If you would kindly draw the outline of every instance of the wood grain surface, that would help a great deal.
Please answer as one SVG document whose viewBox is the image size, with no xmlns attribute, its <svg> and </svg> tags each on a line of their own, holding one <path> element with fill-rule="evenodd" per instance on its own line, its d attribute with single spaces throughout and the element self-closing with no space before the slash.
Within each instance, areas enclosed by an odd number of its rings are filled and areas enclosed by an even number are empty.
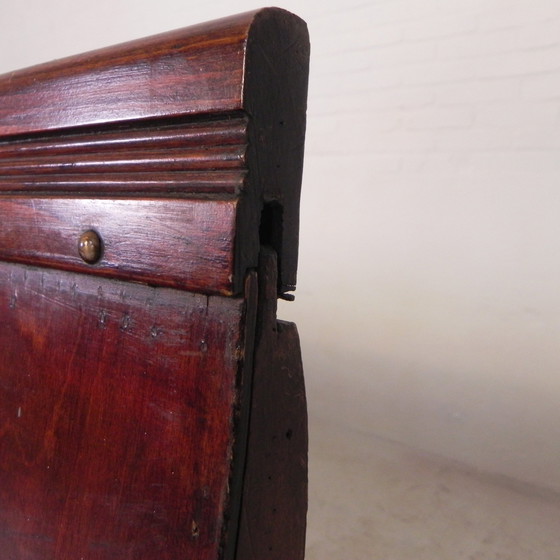
<svg viewBox="0 0 560 560">
<path fill-rule="evenodd" d="M 248 118 L 241 114 L 232 114 L 228 118 L 196 120 L 169 124 L 153 123 L 117 130 L 110 126 L 100 129 L 15 140 L 0 140 L 0 192 L 30 193 L 37 192 L 87 194 L 140 196 L 144 194 L 163 196 L 178 194 L 240 194 L 247 173 L 246 160 Z"/>
<path fill-rule="evenodd" d="M 0 77 L 0 134 L 18 134 L 118 121 L 238 110 L 242 108 L 243 90 L 243 69 L 246 39 L 257 12 L 252 12 L 111 47 L 14 72 Z"/>
<path fill-rule="evenodd" d="M 307 500 L 307 460 L 308 438 L 305 388 L 298 331 L 295 324 L 277 320 L 275 295 L 277 274 L 277 256 L 268 248 L 263 248 L 259 268 L 259 299 L 251 397 L 251 408 L 246 462 L 242 493 L 242 507 L 237 556 L 238 560 L 303 560 L 305 551 Z"/>
<path fill-rule="evenodd" d="M 0 197 L 0 213 L 3 217 L 0 229 L 0 259 L 59 268 L 165 286 L 173 286 L 200 292 L 232 294 L 232 282 L 237 201 L 233 200 L 103 198 L 63 197 L 18 197 Z M 98 263 L 91 265 L 81 259 L 78 252 L 78 242 L 81 234 L 89 230 L 96 231 L 102 242 L 102 255 Z"/>
<path fill-rule="evenodd" d="M 252 352 L 244 337 L 255 325 L 245 325 L 245 299 L 205 296 L 11 264 L 0 264 L 1 355 L 0 412 L 0 547 L 3 557 L 16 560 L 75 559 L 102 560 L 159 558 L 173 560 L 178 558 L 217 559 L 222 545 L 233 446 L 238 387 L 245 351 Z"/>
<path fill-rule="evenodd" d="M 263 218 L 279 259 L 278 293 L 283 294 L 296 288 L 299 220 L 299 197 L 302 175 L 309 50 L 306 23 L 287 11 L 271 8 L 243 14 L 33 67 L 0 77 L 0 192 L 40 192 L 44 194 L 108 194 L 122 192 L 135 196 L 236 194 L 239 198 L 232 283 L 234 293 L 242 293 L 246 271 L 257 268 Z"/>
<path fill-rule="evenodd" d="M 296 327 L 276 321 L 276 300 L 295 288 L 309 47 L 305 22 L 281 9 L 263 9 L 0 76 L 0 560 L 302 560 L 305 537 L 307 450 L 305 398 Z"/>
</svg>

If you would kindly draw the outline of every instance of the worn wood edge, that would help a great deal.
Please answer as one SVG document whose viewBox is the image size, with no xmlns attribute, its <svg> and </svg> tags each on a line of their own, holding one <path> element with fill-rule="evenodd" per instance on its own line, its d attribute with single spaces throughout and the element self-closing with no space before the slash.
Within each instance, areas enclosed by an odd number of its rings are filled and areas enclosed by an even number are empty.
<svg viewBox="0 0 560 560">
<path fill-rule="evenodd" d="M 297 16 L 286 11 L 274 9 L 257 12 L 247 40 L 246 69 L 244 88 L 244 109 L 249 116 L 248 185 L 240 204 L 238 227 L 244 238 L 244 257 L 238 262 L 242 265 L 247 261 L 256 267 L 261 244 L 270 245 L 276 251 L 278 259 L 278 295 L 282 296 L 296 288 L 299 232 L 299 207 L 303 165 L 310 50 L 309 36 L 306 23 Z M 254 225 L 260 224 L 258 236 Z"/>
<path fill-rule="evenodd" d="M 91 277 L 62 273 L 54 273 L 34 267 L 23 267 L 0 263 L 0 268 L 10 282 L 4 283 L 6 299 L 1 303 L 13 309 L 21 304 L 23 293 L 18 287 L 32 286 L 32 275 L 36 273 L 41 274 L 41 280 L 35 283 L 42 287 L 46 286 L 58 290 L 62 287 L 72 299 L 87 294 L 104 298 L 110 303 L 123 306 L 124 316 L 111 306 L 102 305 L 98 318 L 99 332 L 115 326 L 122 332 L 135 339 L 141 335 L 126 306 L 132 301 L 145 300 L 148 307 L 154 302 L 166 301 L 179 315 L 184 312 L 181 308 L 188 302 L 187 309 L 198 307 L 204 315 L 212 314 L 222 321 L 227 318 L 227 310 L 236 311 L 241 310 L 241 326 L 237 337 L 223 349 L 235 362 L 233 377 L 240 376 L 240 369 L 245 367 L 244 356 L 241 350 L 246 343 L 249 361 L 252 357 L 252 341 L 255 328 L 256 288 L 248 292 L 246 298 L 238 298 L 237 301 L 217 296 L 207 297 L 192 293 L 187 294 L 165 288 L 151 288 L 128 282 L 108 282 Z M 236 435 L 234 431 L 236 410 L 235 406 L 229 406 L 227 418 L 229 448 L 230 452 Z M 229 451 L 223 479 L 223 505 L 227 507 L 230 496 L 227 474 L 232 462 L 232 455 Z M 157 323 L 145 323 L 144 336 L 156 339 L 166 336 L 165 331 L 157 331 Z M 74 304 L 75 315 L 81 313 L 81 304 L 70 300 L 70 308 Z M 224 518 L 221 514 L 216 520 L 223 529 Z M 191 538 L 189 523 L 187 533 L 181 537 Z M 222 307 L 226 310 L 225 314 L 215 315 Z M 51 303 L 55 300 L 45 296 L 43 301 Z M 199 343 L 197 338 L 191 338 L 195 346 Z M 14 287 L 10 288 L 11 280 L 16 280 Z M 235 391 L 238 391 L 238 383 L 231 383 L 235 385 Z M 39 294 L 36 286 L 33 292 Z M 46 346 L 46 352 L 52 351 Z M 202 311 L 206 307 L 206 314 Z"/>
<path fill-rule="evenodd" d="M 300 345 L 296 325 L 276 320 L 276 287 L 277 265 L 275 252 L 264 248 L 259 265 L 259 304 L 257 320 L 255 349 L 248 424 L 248 438 L 244 469 L 241 509 L 235 560 L 304 560 L 307 506 L 307 452 L 308 446 L 307 411 Z"/>
<path fill-rule="evenodd" d="M 255 363 L 252 412 L 254 417 L 258 414 L 260 419 L 254 418 L 250 429 L 245 481 L 238 539 L 236 560 L 303 560 L 305 554 L 307 507 L 307 449 L 308 445 L 307 416 L 304 383 L 298 334 L 296 324 L 279 321 L 276 328 L 277 334 L 274 351 L 267 347 L 266 356 L 262 346 Z"/>
<path fill-rule="evenodd" d="M 196 171 L 148 173 L 140 172 L 127 173 L 125 178 L 117 173 L 98 175 L 97 174 L 34 176 L 4 177 L 0 179 L 0 195 L 63 196 L 112 197 L 116 196 L 176 198 L 227 199 L 238 194 L 245 186 L 246 171 L 234 169 L 210 172 Z"/>
<path fill-rule="evenodd" d="M 149 285 L 172 287 L 188 291 L 208 294 L 233 295 L 233 282 L 235 223 L 238 203 L 237 198 L 202 199 L 196 198 L 179 198 L 175 199 L 115 197 L 109 198 L 36 196 L 32 198 L 21 196 L 0 196 L 0 213 L 3 217 L 0 229 L 0 260 L 145 283 Z M 102 247 L 99 258 L 93 263 L 85 263 L 78 250 L 79 235 L 87 231 L 95 231 L 100 238 Z"/>
<path fill-rule="evenodd" d="M 247 117 L 242 112 L 229 115 L 186 120 L 182 119 L 170 124 L 161 123 L 123 128 L 116 125 L 77 131 L 59 131 L 58 135 L 31 135 L 0 140 L 0 192 L 29 194 L 34 193 L 72 194 L 123 193 L 138 195 L 144 193 L 164 196 L 170 194 L 237 194 L 244 186 L 246 173 Z"/>
<path fill-rule="evenodd" d="M 245 142 L 247 132 L 247 115 L 241 111 L 221 112 L 213 114 L 189 115 L 183 118 L 162 119 L 158 118 L 139 121 L 111 121 L 101 125 L 68 127 L 19 135 L 0 136 L 0 154 L 25 155 L 31 153 L 66 153 L 95 152 L 103 150 L 112 150 L 122 147 L 140 147 L 149 144 L 162 144 L 177 147 L 185 146 L 189 147 L 196 146 L 226 145 Z"/>
<path fill-rule="evenodd" d="M 244 318 L 245 322 L 244 329 L 245 337 L 243 345 L 243 353 L 237 381 L 238 395 L 233 421 L 235 438 L 232 449 L 232 457 L 229 484 L 229 502 L 223 526 L 222 545 L 220 560 L 242 560 L 236 554 L 239 524 L 241 515 L 242 499 L 249 430 L 250 408 L 254 371 L 255 341 L 259 308 L 259 286 L 257 271 L 250 271 L 245 278 L 244 292 L 245 304 Z"/>
<path fill-rule="evenodd" d="M 0 77 L 0 136 L 31 133 L 65 128 L 152 118 L 175 117 L 180 115 L 241 110 L 242 77 L 244 60 L 244 44 L 254 13 L 250 12 L 100 49 L 6 74 Z"/>
</svg>

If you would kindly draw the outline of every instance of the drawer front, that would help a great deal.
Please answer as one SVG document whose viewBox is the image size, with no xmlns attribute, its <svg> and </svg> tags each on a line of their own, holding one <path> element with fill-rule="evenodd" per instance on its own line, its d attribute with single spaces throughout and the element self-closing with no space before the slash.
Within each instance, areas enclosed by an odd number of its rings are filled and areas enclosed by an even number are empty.
<svg viewBox="0 0 560 560">
<path fill-rule="evenodd" d="M 232 294 L 234 256 L 234 234 L 238 200 L 167 199 L 130 199 L 71 197 L 66 198 L 44 197 L 0 196 L 0 259 L 10 261 L 89 273 L 206 293 Z"/>
</svg>

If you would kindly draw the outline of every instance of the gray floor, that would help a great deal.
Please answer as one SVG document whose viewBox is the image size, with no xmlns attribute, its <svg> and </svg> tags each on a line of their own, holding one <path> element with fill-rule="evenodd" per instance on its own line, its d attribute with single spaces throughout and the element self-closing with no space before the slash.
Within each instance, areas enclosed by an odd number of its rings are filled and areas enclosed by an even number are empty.
<svg viewBox="0 0 560 560">
<path fill-rule="evenodd" d="M 479 473 L 459 465 L 409 449 L 394 443 L 347 431 L 311 419 L 310 475 L 310 498 L 306 560 L 560 560 L 560 497 L 540 490 Z"/>
</svg>

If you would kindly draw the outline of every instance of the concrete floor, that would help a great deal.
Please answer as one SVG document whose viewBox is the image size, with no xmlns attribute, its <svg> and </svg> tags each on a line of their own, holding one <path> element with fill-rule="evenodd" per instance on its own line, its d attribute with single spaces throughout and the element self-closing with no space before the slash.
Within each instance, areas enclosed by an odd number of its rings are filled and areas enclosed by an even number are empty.
<svg viewBox="0 0 560 560">
<path fill-rule="evenodd" d="M 560 560 L 560 496 L 492 476 L 479 473 L 457 464 L 412 450 L 395 443 L 348 431 L 311 419 L 310 474 L 310 498 L 306 560 Z"/>
</svg>

